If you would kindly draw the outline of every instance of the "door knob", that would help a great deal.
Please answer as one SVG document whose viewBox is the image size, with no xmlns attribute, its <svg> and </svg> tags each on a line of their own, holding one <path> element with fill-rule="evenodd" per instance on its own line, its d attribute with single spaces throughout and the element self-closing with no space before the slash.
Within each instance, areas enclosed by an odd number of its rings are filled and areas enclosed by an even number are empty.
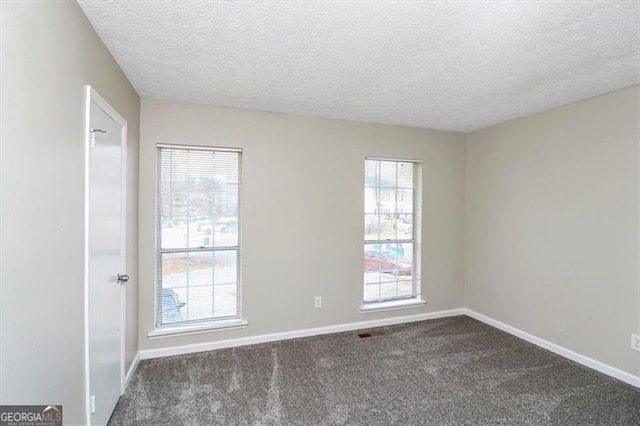
<svg viewBox="0 0 640 426">
<path fill-rule="evenodd" d="M 118 274 L 117 277 L 117 281 L 119 284 L 123 284 L 129 281 L 129 276 L 125 274 Z"/>
</svg>

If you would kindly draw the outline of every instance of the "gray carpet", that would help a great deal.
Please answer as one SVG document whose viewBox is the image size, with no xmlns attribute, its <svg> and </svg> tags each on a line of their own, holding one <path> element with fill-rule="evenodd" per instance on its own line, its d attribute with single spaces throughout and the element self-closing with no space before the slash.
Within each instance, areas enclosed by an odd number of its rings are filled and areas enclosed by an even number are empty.
<svg viewBox="0 0 640 426">
<path fill-rule="evenodd" d="M 387 334 L 361 339 L 356 331 L 150 360 L 141 362 L 125 394 L 120 400 L 110 422 L 116 425 L 472 425 L 640 425 L 640 390 L 565 359 L 468 317 L 461 316 L 382 328 Z"/>
</svg>

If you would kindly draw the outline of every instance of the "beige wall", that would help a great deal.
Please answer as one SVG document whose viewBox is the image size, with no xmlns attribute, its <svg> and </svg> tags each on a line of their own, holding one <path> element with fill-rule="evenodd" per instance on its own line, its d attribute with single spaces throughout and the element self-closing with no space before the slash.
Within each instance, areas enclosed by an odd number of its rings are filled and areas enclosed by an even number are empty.
<svg viewBox="0 0 640 426">
<path fill-rule="evenodd" d="M 315 118 L 143 100 L 141 111 L 140 196 L 140 348 L 147 349 L 202 342 L 463 307 L 464 138 L 461 134 Z M 242 207 L 243 311 L 250 325 L 244 329 L 149 340 L 147 334 L 153 327 L 154 305 L 156 158 L 156 143 L 207 145 L 243 148 L 243 203 Z M 422 291 L 427 303 L 424 307 L 378 313 L 359 314 L 362 297 L 362 265 L 364 160 L 366 155 L 423 160 L 423 212 Z M 323 307 L 315 310 L 313 298 L 318 295 L 323 297 Z"/>
<path fill-rule="evenodd" d="M 84 168 L 85 84 L 91 84 L 128 121 L 129 199 L 128 222 L 128 272 L 132 277 L 128 290 L 126 357 L 128 365 L 137 351 L 137 180 L 139 125 L 139 98 L 92 28 L 76 2 L 1 2 L 1 143 L 2 153 L 0 178 L 2 199 L 0 228 L 1 236 L 1 297 L 0 400 L 2 404 L 64 404 L 65 424 L 85 423 L 84 374 L 83 200 Z"/>
<path fill-rule="evenodd" d="M 640 374 L 640 357 L 629 349 L 629 333 L 640 331 L 640 291 L 638 285 L 638 87 L 618 92 L 466 135 L 408 128 L 151 101 L 141 101 L 74 2 L 1 3 L 2 109 L 0 307 L 0 403 L 63 403 L 67 423 L 84 423 L 83 330 L 83 180 L 84 84 L 92 84 L 129 122 L 128 266 L 127 368 L 139 348 L 148 349 L 456 308 L 464 306 L 634 374 Z M 243 147 L 243 309 L 249 328 L 151 340 L 146 335 L 153 327 L 155 216 L 155 143 Z M 363 160 L 365 156 L 402 157 L 423 160 L 422 289 L 427 306 L 399 311 L 360 314 L 358 308 L 362 300 L 361 265 Z M 139 200 L 137 191 L 139 114 L 142 118 Z M 323 296 L 323 309 L 312 308 L 315 295 Z M 141 298 L 138 312 L 137 281 Z"/>
<path fill-rule="evenodd" d="M 638 194 L 639 88 L 635 87 L 573 104 L 529 117 L 468 134 L 466 148 L 466 307 L 545 339 L 633 374 L 640 374 L 640 353 L 630 350 L 630 333 L 640 331 L 640 300 L 638 274 Z"/>
</svg>

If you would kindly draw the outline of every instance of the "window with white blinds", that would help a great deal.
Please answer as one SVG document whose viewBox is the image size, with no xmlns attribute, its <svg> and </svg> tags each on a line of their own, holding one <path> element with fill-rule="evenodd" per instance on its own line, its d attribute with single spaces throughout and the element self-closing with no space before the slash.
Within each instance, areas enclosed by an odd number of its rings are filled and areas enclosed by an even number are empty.
<svg viewBox="0 0 640 426">
<path fill-rule="evenodd" d="M 379 159 L 366 159 L 365 163 L 364 254 L 364 304 L 420 297 L 420 281 L 418 275 L 416 232 L 417 227 L 416 202 L 416 191 L 419 163 L 410 161 Z"/>
<path fill-rule="evenodd" d="M 157 239 L 156 328 L 170 327 L 241 318 L 240 285 L 240 192 L 241 150 L 216 148 L 159 145 L 157 155 L 158 176 Z"/>
</svg>

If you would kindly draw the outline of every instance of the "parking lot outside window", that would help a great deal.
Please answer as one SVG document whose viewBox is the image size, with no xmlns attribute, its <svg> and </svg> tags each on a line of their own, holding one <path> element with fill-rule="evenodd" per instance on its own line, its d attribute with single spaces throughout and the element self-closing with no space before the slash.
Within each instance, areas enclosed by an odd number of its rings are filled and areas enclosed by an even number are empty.
<svg viewBox="0 0 640 426">
<path fill-rule="evenodd" d="M 416 234 L 419 228 L 416 198 L 420 163 L 415 161 L 366 158 L 365 163 L 364 210 L 364 283 L 363 300 L 365 305 L 391 301 L 420 299 L 419 258 Z"/>
<path fill-rule="evenodd" d="M 168 145 L 159 145 L 157 153 L 157 237 L 156 306 L 155 325 L 157 330 L 169 327 L 185 327 L 241 319 L 241 274 L 240 225 L 241 150 L 237 149 Z"/>
</svg>

